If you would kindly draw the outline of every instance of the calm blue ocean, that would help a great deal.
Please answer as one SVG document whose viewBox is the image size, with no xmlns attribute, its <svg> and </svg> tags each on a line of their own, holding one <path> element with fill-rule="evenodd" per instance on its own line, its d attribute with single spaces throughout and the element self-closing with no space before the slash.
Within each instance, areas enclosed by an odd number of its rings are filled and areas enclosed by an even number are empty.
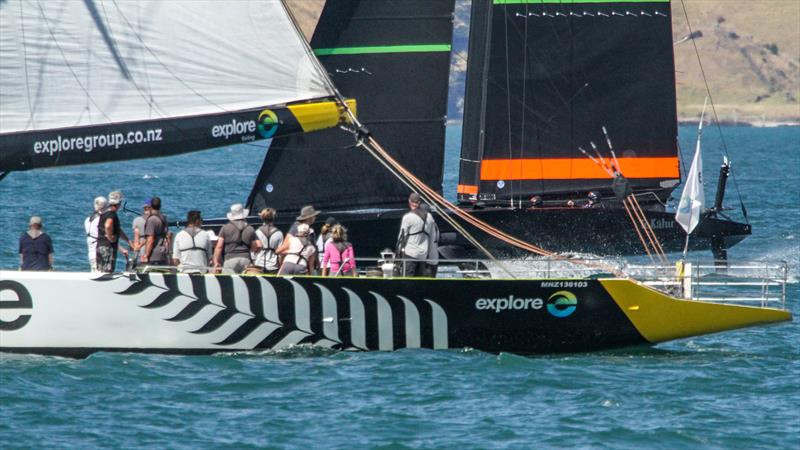
<svg viewBox="0 0 800 450">
<path fill-rule="evenodd" d="M 800 448 L 800 325 L 793 323 L 680 341 L 652 348 L 589 354 L 531 357 L 466 351 L 400 351 L 392 353 L 324 353 L 306 348 L 281 352 L 197 357 L 99 353 L 84 360 L 45 357 L 0 355 L 0 448 L 58 447 L 63 448 L 255 448 L 556 448 Z M 17 268 L 16 241 L 31 214 L 40 214 L 55 242 L 57 270 L 83 270 L 86 264 L 82 221 L 90 210 L 93 197 L 117 189 L 124 191 L 133 208 L 149 195 L 161 195 L 167 215 L 181 218 L 188 209 L 201 209 L 206 217 L 221 217 L 232 202 L 245 201 L 264 155 L 264 145 L 234 147 L 164 159 L 10 174 L 0 185 L 0 268 Z M 730 251 L 731 259 L 787 260 L 790 265 L 789 305 L 795 315 L 800 314 L 800 174 L 800 128 L 723 128 L 737 180 L 731 180 L 726 204 L 738 207 L 737 183 L 755 233 Z M 707 199 L 713 198 L 721 152 L 716 128 L 705 132 L 704 149 Z M 451 126 L 445 190 L 452 196 L 457 174 L 458 129 Z M 688 162 L 694 147 L 695 127 L 681 127 L 681 142 Z M 134 217 L 128 213 L 122 219 L 127 228 Z"/>
</svg>

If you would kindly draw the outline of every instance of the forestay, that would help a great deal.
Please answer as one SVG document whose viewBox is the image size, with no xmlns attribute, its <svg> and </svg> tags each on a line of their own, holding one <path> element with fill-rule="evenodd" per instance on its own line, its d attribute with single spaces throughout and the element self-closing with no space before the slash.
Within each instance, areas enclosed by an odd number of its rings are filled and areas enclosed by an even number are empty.
<svg viewBox="0 0 800 450">
<path fill-rule="evenodd" d="M 176 1 L 53 0 L 9 0 L 0 3 L 0 171 L 166 155 L 305 131 L 304 114 L 280 107 L 295 102 L 333 97 L 332 90 L 280 0 L 234 1 L 186 0 Z M 325 114 L 338 113 L 332 102 L 323 109 Z"/>
</svg>

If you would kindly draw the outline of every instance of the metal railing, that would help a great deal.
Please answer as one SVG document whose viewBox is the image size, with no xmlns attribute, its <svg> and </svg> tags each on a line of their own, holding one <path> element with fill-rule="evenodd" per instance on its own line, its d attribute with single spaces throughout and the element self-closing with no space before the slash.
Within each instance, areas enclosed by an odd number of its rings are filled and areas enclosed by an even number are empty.
<svg viewBox="0 0 800 450">
<path fill-rule="evenodd" d="M 626 274 L 648 286 L 685 299 L 721 303 L 733 303 L 751 306 L 786 308 L 786 299 L 788 276 L 788 264 L 784 261 L 767 261 L 726 263 L 721 261 L 684 261 L 672 266 L 630 265 L 625 270 Z"/>
<path fill-rule="evenodd" d="M 786 308 L 788 266 L 785 261 L 768 261 L 727 263 L 719 261 L 681 261 L 673 265 L 628 264 L 624 259 L 606 258 L 534 258 L 503 260 L 463 259 L 422 260 L 398 258 L 388 254 L 381 258 L 357 258 L 358 276 L 391 278 L 408 276 L 408 263 L 424 262 L 437 267 L 435 271 L 420 275 L 444 279 L 464 278 L 477 279 L 581 279 L 624 276 L 672 296 L 688 300 L 739 304 L 751 306 Z M 177 272 L 176 266 L 162 267 L 148 266 L 148 271 Z"/>
</svg>

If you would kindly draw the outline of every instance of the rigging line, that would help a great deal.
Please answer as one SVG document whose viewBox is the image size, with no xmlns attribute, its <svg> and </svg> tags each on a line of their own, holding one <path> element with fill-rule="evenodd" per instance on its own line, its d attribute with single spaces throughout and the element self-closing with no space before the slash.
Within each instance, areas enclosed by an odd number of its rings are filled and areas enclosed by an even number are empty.
<svg viewBox="0 0 800 450">
<path fill-rule="evenodd" d="M 524 106 L 526 103 L 527 77 L 528 30 L 528 22 L 526 19 L 524 29 L 523 62 L 523 80 L 522 93 L 521 124 L 519 156 L 520 163 L 518 163 L 521 167 L 525 144 L 525 130 L 526 120 L 525 113 L 526 111 Z M 519 195 L 518 202 L 521 208 L 522 204 L 523 180 L 518 181 L 519 189 Z M 528 12 L 528 6 L 526 3 L 525 8 L 526 16 Z M 539 164 L 543 164 L 541 160 Z"/>
<path fill-rule="evenodd" d="M 691 39 L 696 55 L 698 63 L 710 103 L 711 103 L 715 123 L 717 127 L 723 149 L 728 160 L 731 160 L 715 106 L 706 75 L 701 60 L 699 50 L 696 43 L 696 39 Z M 734 171 L 730 169 L 730 175 L 733 180 L 737 195 L 746 223 L 749 224 L 749 219 L 738 184 Z M 691 36 L 694 32 L 693 32 L 684 0 L 681 0 L 681 4 L 689 31 Z"/>
<path fill-rule="evenodd" d="M 402 176 L 390 166 L 388 161 L 384 161 L 384 159 L 374 152 L 385 152 L 373 138 L 370 138 L 370 145 L 368 146 L 362 142 L 371 154 L 394 175 L 400 179 L 407 187 L 413 191 L 418 191 L 422 193 L 422 197 L 430 204 L 434 206 L 434 211 L 472 244 L 476 248 L 486 255 L 491 260 L 495 262 L 512 278 L 516 278 L 512 272 L 500 261 L 460 224 L 452 217 L 443 210 L 437 201 L 442 197 L 425 184 L 420 182 L 416 189 L 412 185 L 415 178 L 410 172 L 405 174 L 408 178 Z M 407 172 L 401 165 L 398 169 Z M 371 150 L 367 147 L 374 146 L 376 147 Z"/>
<path fill-rule="evenodd" d="M 25 79 L 27 95 L 27 101 L 29 109 L 29 120 L 25 127 L 27 130 L 29 124 L 36 126 L 33 123 L 33 117 L 34 115 L 33 106 L 31 102 L 31 97 L 30 84 L 28 74 L 28 66 L 27 49 L 25 31 L 22 1 L 19 2 L 20 9 L 19 13 L 20 19 L 20 26 L 22 37 L 23 59 L 23 66 L 25 74 Z"/>
<path fill-rule="evenodd" d="M 491 260 L 499 264 L 502 269 L 512 278 L 516 278 L 511 271 L 506 268 L 504 264 L 497 260 L 491 252 L 487 249 L 454 219 L 444 212 L 438 207 L 434 198 L 424 189 L 415 189 L 412 182 L 398 172 L 386 161 L 377 154 L 378 150 L 362 140 L 359 140 L 359 145 L 366 149 L 371 155 L 405 185 L 412 191 L 420 191 L 423 198 L 430 204 L 434 206 L 434 211 L 467 239 L 473 245 L 483 253 Z M 431 190 L 424 183 L 422 187 Z"/>
<path fill-rule="evenodd" d="M 100 108 L 83 85 L 69 62 L 54 33 L 41 4 L 41 0 L 37 0 L 37 4 L 41 13 L 44 22 L 52 39 L 60 53 L 64 61 L 65 65 L 69 70 L 75 80 L 90 100 L 93 105 L 97 108 L 109 123 L 113 122 L 109 116 Z"/>
<path fill-rule="evenodd" d="M 410 182 L 431 196 L 437 206 L 450 211 L 463 220 L 477 228 L 490 236 L 527 251 L 551 258 L 589 267 L 600 269 L 620 275 L 625 275 L 617 269 L 604 263 L 595 263 L 584 261 L 575 261 L 554 252 L 550 252 L 512 236 L 488 224 L 457 207 L 425 184 L 396 161 L 386 152 L 374 138 L 370 136 L 369 141 L 374 146 L 381 156 L 401 173 L 408 178 Z"/>
<path fill-rule="evenodd" d="M 370 152 L 373 157 L 382 156 L 378 160 L 384 159 L 401 173 L 405 171 L 408 181 L 412 184 L 428 190 L 432 198 L 436 200 L 436 205 L 442 205 L 447 209 L 477 228 L 503 241 L 531 252 L 546 256 L 568 260 L 563 256 L 547 251 L 509 235 L 489 225 L 456 206 L 434 191 L 424 183 L 402 167 L 397 161 L 392 158 L 368 132 L 363 126 L 345 101 L 343 97 L 331 80 L 329 75 L 315 57 L 312 61 L 322 75 L 325 82 L 333 93 L 344 113 L 348 118 L 347 122 L 351 123 L 356 128 L 354 132 L 358 134 L 365 133 L 371 145 L 380 152 L 378 156 Z M 624 275 L 615 268 L 602 264 L 598 266 L 615 274 Z M 306 40 L 301 40 L 307 52 L 312 52 L 310 46 Z M 296 24 L 294 17 L 282 1 L 282 5 L 289 15 L 292 21 Z M 598 267 L 597 263 L 593 265 L 586 262 L 576 262 L 581 265 Z M 399 178 L 398 174 L 393 171 L 391 173 Z"/>
<path fill-rule="evenodd" d="M 156 103 L 151 94 L 147 95 L 145 93 L 133 76 L 129 73 L 130 77 L 128 79 L 134 86 L 141 97 L 147 103 L 150 110 L 149 113 L 150 118 L 152 118 L 152 110 L 154 106 L 158 113 L 161 117 L 168 118 L 170 115 Z M 103 14 L 108 25 L 107 27 L 109 35 L 113 40 L 113 33 L 110 26 L 111 22 L 108 18 L 107 12 L 105 7 L 105 3 L 102 3 Z M 133 31 L 132 25 L 125 19 L 129 27 Z M 142 57 L 143 62 L 147 60 Z M 119 11 L 121 16 L 123 12 Z"/>
<path fill-rule="evenodd" d="M 575 261 L 553 252 L 550 252 L 521 240 L 505 233 L 500 230 L 489 225 L 454 205 L 433 190 L 418 179 L 383 150 L 374 138 L 370 138 L 379 149 L 381 149 L 382 155 L 386 158 L 410 179 L 419 185 L 421 189 L 426 190 L 438 203 L 475 227 L 493 237 L 533 253 L 559 260 L 566 261 L 571 263 L 608 271 L 618 274 L 622 274 L 619 270 L 604 263 L 595 263 L 584 261 Z"/>
<path fill-rule="evenodd" d="M 637 217 L 643 230 L 649 241 L 654 251 L 661 261 L 665 264 L 668 262 L 662 248 L 654 231 L 647 220 L 645 215 L 635 195 L 631 194 L 628 198 L 635 216 Z"/>
<path fill-rule="evenodd" d="M 649 247 L 647 243 L 643 237 L 639 229 L 638 225 L 631 212 L 627 203 L 627 199 L 623 199 L 623 204 L 628 215 L 633 225 L 634 229 L 640 240 L 647 255 L 655 266 L 655 260 L 652 255 L 650 251 Z"/>
<path fill-rule="evenodd" d="M 509 160 L 513 159 L 511 122 L 511 106 L 510 71 L 508 29 L 508 22 L 509 20 L 507 8 L 504 8 L 504 26 L 505 40 L 504 44 L 505 50 L 505 61 L 506 83 L 507 122 Z M 514 187 L 514 180 L 510 180 L 510 190 L 509 195 L 511 208 L 514 209 L 514 201 L 513 197 Z"/>
<path fill-rule="evenodd" d="M 197 91 L 188 84 L 180 77 L 171 70 L 168 66 L 164 64 L 152 49 L 145 43 L 140 34 L 136 31 L 119 6 L 116 0 L 112 0 L 118 12 L 125 22 L 136 38 L 161 67 L 165 69 L 173 78 L 198 97 L 215 107 L 224 112 L 232 112 L 206 97 Z"/>
</svg>

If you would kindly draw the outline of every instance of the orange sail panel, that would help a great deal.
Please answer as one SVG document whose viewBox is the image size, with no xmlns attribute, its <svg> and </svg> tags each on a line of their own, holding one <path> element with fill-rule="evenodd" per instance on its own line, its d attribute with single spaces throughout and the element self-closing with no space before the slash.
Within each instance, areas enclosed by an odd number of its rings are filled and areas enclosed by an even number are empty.
<svg viewBox="0 0 800 450">
<path fill-rule="evenodd" d="M 586 157 L 579 158 L 535 158 L 513 159 L 488 159 L 482 160 L 480 174 L 482 181 L 495 180 L 533 180 L 594 179 L 608 179 L 612 178 L 598 165 Z M 625 177 L 635 179 L 651 178 L 660 179 L 679 178 L 679 161 L 677 157 L 624 157 L 619 159 L 621 172 Z"/>
</svg>

